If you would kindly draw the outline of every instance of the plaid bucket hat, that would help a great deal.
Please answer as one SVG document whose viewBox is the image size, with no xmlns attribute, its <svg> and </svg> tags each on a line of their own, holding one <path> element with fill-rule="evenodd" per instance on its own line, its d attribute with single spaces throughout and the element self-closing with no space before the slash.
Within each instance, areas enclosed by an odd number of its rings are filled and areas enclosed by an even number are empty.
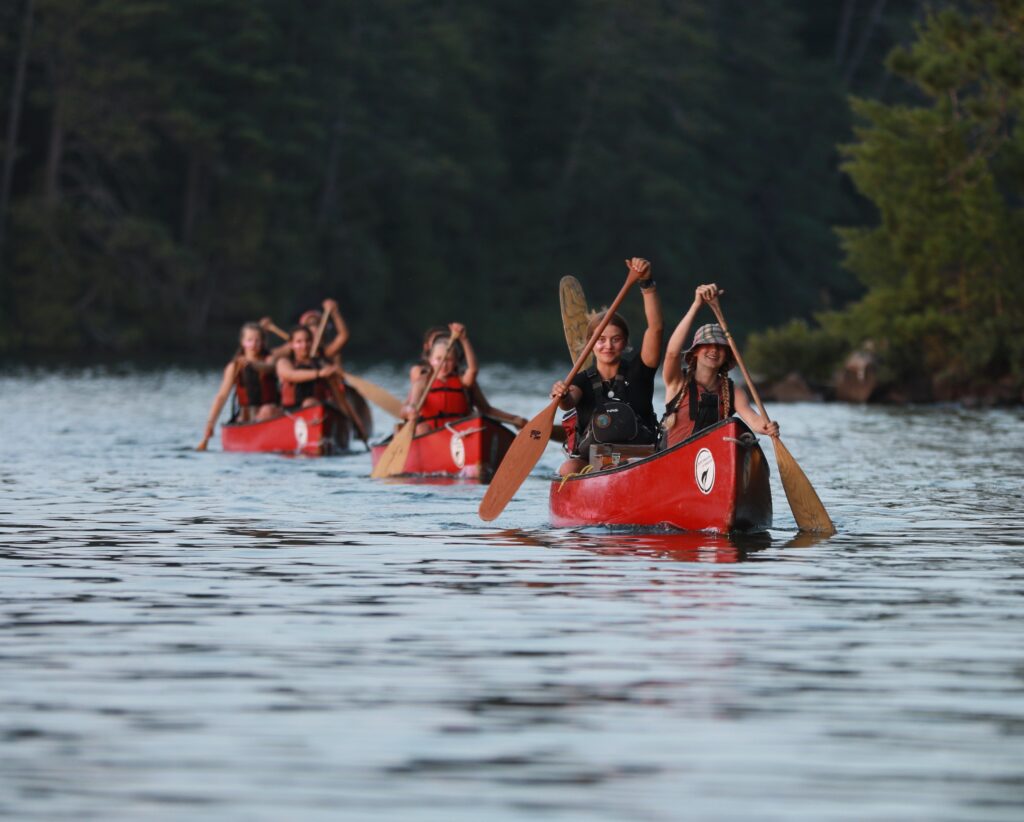
<svg viewBox="0 0 1024 822">
<path fill-rule="evenodd" d="M 712 323 L 701 326 L 695 333 L 691 346 L 681 353 L 688 354 L 701 345 L 723 345 L 728 347 L 729 343 L 728 339 L 720 325 L 716 323 Z"/>
</svg>

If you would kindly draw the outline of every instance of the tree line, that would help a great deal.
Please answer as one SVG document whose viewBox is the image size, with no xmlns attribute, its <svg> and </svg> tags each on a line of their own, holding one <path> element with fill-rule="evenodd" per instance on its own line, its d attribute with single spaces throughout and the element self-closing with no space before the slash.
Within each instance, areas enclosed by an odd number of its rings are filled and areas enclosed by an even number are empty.
<svg viewBox="0 0 1024 822">
<path fill-rule="evenodd" d="M 913 40 L 888 54 L 887 71 L 914 94 L 905 102 L 890 105 L 867 97 L 851 101 L 857 123 L 853 139 L 841 146 L 842 168 L 874 210 L 867 225 L 842 227 L 839 231 L 845 266 L 856 274 L 866 293 L 844 309 L 817 313 L 812 324 L 798 319 L 753 338 L 752 358 L 764 374 L 777 377 L 794 366 L 812 378 L 825 380 L 849 351 L 863 348 L 877 359 L 880 381 L 892 397 L 915 400 L 954 399 L 964 396 L 1018 403 L 1024 401 L 1024 134 L 1024 2 L 1020 0 L 974 0 L 932 8 L 915 28 Z"/>
<path fill-rule="evenodd" d="M 410 356 L 424 326 L 455 319 L 466 321 L 485 357 L 554 357 L 564 350 L 555 294 L 560 275 L 577 274 L 594 304 L 609 300 L 623 279 L 622 257 L 639 253 L 654 260 L 670 323 L 690 302 L 695 284 L 714 280 L 728 289 L 727 310 L 733 328 L 743 333 L 797 317 L 830 316 L 861 295 L 869 307 L 877 285 L 910 263 L 882 247 L 875 228 L 851 228 L 838 239 L 833 227 L 871 225 L 883 194 L 867 181 L 873 120 L 929 94 L 893 80 L 913 73 L 914 33 L 950 4 L 912 0 L 778 0 L 764 5 L 735 1 L 498 0 L 485 4 L 461 0 L 19 0 L 0 9 L 0 93 L 6 112 L 0 185 L 0 349 L 9 356 L 27 352 L 158 353 L 224 352 L 242 321 L 269 314 L 283 325 L 328 294 L 338 300 L 353 331 L 352 350 L 371 356 Z M 1019 4 L 978 1 L 965 14 L 1012 16 Z M 976 239 L 979 255 L 1007 225 L 996 220 Z M 898 173 L 877 182 L 896 196 Z M 883 60 L 900 43 L 908 60 Z M 995 178 L 987 197 L 1005 196 Z"/>
</svg>

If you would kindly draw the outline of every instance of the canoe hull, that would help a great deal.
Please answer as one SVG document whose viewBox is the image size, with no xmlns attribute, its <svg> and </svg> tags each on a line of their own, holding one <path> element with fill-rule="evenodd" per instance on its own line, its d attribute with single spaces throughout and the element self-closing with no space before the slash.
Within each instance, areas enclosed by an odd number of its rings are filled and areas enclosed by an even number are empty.
<svg viewBox="0 0 1024 822">
<path fill-rule="evenodd" d="M 402 476 L 438 476 L 489 482 L 515 437 L 513 433 L 498 421 L 478 414 L 451 421 L 447 426 L 413 438 Z M 375 468 L 390 440 L 372 446 L 372 463 Z"/>
<path fill-rule="evenodd" d="M 559 527 L 598 525 L 669 527 L 687 531 L 746 532 L 768 529 L 772 523 L 772 506 L 768 465 L 763 452 L 745 424 L 736 418 L 730 418 L 673 447 L 627 465 L 551 483 L 549 498 L 552 523 Z"/>
<path fill-rule="evenodd" d="M 268 421 L 225 424 L 221 429 L 221 442 L 223 451 L 246 452 L 264 452 L 311 456 L 326 456 L 347 450 L 353 436 L 352 421 L 332 406 L 321 404 L 297 410 Z M 348 389 L 348 395 L 354 409 L 368 428 L 371 424 L 369 410 L 360 396 L 353 389 Z"/>
</svg>

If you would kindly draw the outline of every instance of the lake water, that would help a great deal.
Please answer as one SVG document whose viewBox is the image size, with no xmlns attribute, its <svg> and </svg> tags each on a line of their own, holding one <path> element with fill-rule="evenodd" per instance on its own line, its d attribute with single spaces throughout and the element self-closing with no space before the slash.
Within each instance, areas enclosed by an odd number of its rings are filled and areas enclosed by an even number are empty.
<svg viewBox="0 0 1024 822">
<path fill-rule="evenodd" d="M 800 539 L 774 472 L 775 529 L 737 541 L 697 534 L 632 534 L 556 530 L 547 525 L 547 478 L 561 461 L 554 445 L 495 524 L 477 520 L 481 486 L 370 482 L 368 454 L 306 460 L 194 450 L 220 375 L 180 371 L 159 374 L 104 371 L 88 373 L 9 372 L 0 378 L 0 816 L 17 819 L 816 820 L 1021 820 L 1024 808 L 1024 412 L 798 405 L 774 407 L 786 444 L 814 484 L 840 532 L 826 541 Z M 511 372 L 492 366 L 481 380 L 494 404 L 529 417 L 542 408 L 558 369 Z M 400 370 L 375 369 L 364 374 L 400 394 Z"/>
</svg>

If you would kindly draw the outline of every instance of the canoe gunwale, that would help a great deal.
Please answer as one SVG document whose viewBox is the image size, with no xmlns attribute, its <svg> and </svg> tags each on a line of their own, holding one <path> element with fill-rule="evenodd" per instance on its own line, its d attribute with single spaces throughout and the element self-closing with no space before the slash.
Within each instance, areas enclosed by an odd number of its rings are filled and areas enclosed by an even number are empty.
<svg viewBox="0 0 1024 822">
<path fill-rule="evenodd" d="M 556 481 L 568 483 L 603 477 L 640 467 L 669 456 L 691 444 L 696 440 L 704 437 L 718 429 L 733 423 L 737 423 L 745 429 L 744 433 L 750 433 L 756 440 L 749 447 L 757 444 L 756 436 L 741 418 L 732 416 L 718 422 L 698 432 L 668 448 L 656 452 L 648 456 L 633 460 L 621 465 L 581 474 L 573 474 L 566 477 L 561 477 Z"/>
</svg>

